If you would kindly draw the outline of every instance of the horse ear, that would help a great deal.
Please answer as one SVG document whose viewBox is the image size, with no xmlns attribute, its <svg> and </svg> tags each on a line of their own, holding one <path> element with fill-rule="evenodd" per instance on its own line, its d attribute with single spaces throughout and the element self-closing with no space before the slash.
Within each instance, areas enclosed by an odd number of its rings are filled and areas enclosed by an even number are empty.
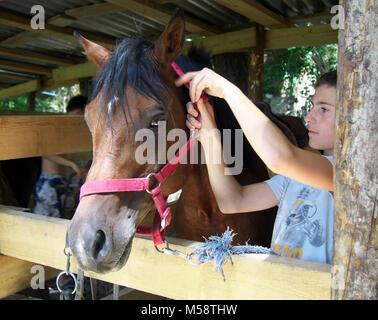
<svg viewBox="0 0 378 320">
<path fill-rule="evenodd" d="M 166 26 L 163 32 L 156 41 L 154 46 L 153 53 L 159 64 L 164 67 L 168 67 L 175 60 L 176 60 L 181 53 L 183 45 L 185 28 L 184 11 L 178 8 L 174 12 L 169 22 Z"/>
<path fill-rule="evenodd" d="M 80 42 L 83 47 L 88 58 L 99 68 L 103 66 L 111 56 L 112 52 L 105 48 L 85 38 L 75 31 L 74 35 Z"/>
</svg>

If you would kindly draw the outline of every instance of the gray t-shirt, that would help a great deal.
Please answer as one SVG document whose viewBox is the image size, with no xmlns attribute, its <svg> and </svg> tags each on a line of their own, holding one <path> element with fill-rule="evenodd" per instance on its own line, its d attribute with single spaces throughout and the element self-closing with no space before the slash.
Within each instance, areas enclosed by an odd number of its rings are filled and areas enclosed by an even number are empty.
<svg viewBox="0 0 378 320">
<path fill-rule="evenodd" d="M 332 260 L 333 238 L 333 223 L 334 201 L 332 193 L 328 191 L 315 188 L 286 177 L 281 175 L 277 175 L 264 182 L 269 185 L 280 202 L 274 226 L 271 247 L 272 251 L 280 255 L 299 259 L 331 264 Z M 325 156 L 329 160 L 333 165 L 333 156 Z"/>
</svg>

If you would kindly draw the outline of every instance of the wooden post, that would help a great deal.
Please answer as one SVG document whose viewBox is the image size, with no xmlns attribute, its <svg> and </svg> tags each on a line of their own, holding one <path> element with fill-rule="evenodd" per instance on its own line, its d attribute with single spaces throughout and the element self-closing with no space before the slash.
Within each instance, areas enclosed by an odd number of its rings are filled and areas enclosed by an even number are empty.
<svg viewBox="0 0 378 320">
<path fill-rule="evenodd" d="M 90 78 L 83 78 L 79 80 L 80 90 L 80 94 L 85 96 L 89 98 L 91 94 L 91 88 L 92 82 Z"/>
<path fill-rule="evenodd" d="M 257 25 L 256 30 L 256 46 L 251 48 L 249 51 L 248 81 L 249 84 L 248 93 L 249 98 L 254 102 L 263 101 L 263 92 L 264 58 L 264 27 L 261 25 Z"/>
<path fill-rule="evenodd" d="M 359 0 L 341 0 L 340 4 L 345 9 L 345 21 L 344 28 L 339 30 L 338 73 L 338 91 L 336 121 L 335 150 L 335 199 L 334 244 L 332 294 L 332 299 L 377 299 L 378 272 L 377 263 L 378 244 L 377 227 L 377 190 L 378 184 L 377 175 L 378 159 L 377 155 L 378 137 L 377 92 L 378 52 L 375 27 L 377 19 L 378 5 L 377 1 Z"/>
<path fill-rule="evenodd" d="M 28 100 L 28 110 L 31 111 L 35 111 L 35 102 L 36 92 L 30 92 L 28 95 L 27 102 Z"/>
</svg>

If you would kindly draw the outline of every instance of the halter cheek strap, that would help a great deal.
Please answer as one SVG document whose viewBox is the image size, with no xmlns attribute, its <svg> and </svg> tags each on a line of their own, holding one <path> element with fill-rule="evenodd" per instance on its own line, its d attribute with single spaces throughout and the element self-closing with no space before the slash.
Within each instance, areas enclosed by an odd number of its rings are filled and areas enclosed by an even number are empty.
<svg viewBox="0 0 378 320">
<path fill-rule="evenodd" d="M 195 139 L 192 135 L 185 145 L 181 147 L 174 157 L 157 173 L 150 173 L 147 177 L 141 178 L 114 179 L 106 180 L 90 181 L 83 184 L 80 190 L 80 201 L 83 197 L 95 194 L 100 194 L 124 192 L 135 191 L 145 191 L 150 194 L 155 204 L 157 210 L 156 211 L 152 226 L 138 226 L 137 229 L 136 234 L 141 235 L 151 235 L 154 243 L 155 247 L 165 242 L 165 228 L 170 224 L 171 218 L 170 208 L 167 207 L 166 200 L 162 194 L 160 186 L 173 172 L 194 144 Z M 175 62 L 173 62 L 172 67 L 180 77 L 184 74 Z M 150 178 L 154 176 L 158 184 L 158 186 L 150 190 Z M 207 102 L 207 97 L 202 94 L 202 98 Z M 185 85 L 189 88 L 189 84 Z"/>
<path fill-rule="evenodd" d="M 173 172 L 194 144 L 195 140 L 190 138 L 185 145 L 181 147 L 174 157 L 157 173 L 152 173 L 144 178 L 138 178 L 118 179 L 91 181 L 84 183 L 80 190 L 80 201 L 83 197 L 95 194 L 101 194 L 134 191 L 147 191 L 151 196 L 157 208 L 152 226 L 141 226 L 137 227 L 137 234 L 142 235 L 151 235 L 155 246 L 164 243 L 165 237 L 164 229 L 170 224 L 171 218 L 170 208 L 167 207 L 166 200 L 161 191 L 161 185 Z M 153 175 L 158 183 L 158 186 L 150 190 L 150 180 Z"/>
</svg>

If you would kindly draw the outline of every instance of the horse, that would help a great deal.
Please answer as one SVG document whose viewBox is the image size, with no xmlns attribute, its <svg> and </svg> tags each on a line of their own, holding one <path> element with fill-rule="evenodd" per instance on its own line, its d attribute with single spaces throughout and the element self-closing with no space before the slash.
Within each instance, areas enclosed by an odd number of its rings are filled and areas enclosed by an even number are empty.
<svg viewBox="0 0 378 320">
<path fill-rule="evenodd" d="M 165 123 L 167 132 L 175 127 L 183 130 L 188 138 L 190 134 L 185 124 L 186 118 L 185 103 L 190 100 L 186 87 L 179 88 L 173 83 L 177 77 L 171 66 L 174 61 L 186 71 L 201 70 L 202 64 L 181 54 L 183 46 L 185 25 L 183 10 L 176 9 L 171 19 L 157 40 L 153 43 L 140 37 L 127 37 L 120 41 L 113 52 L 77 34 L 87 56 L 100 70 L 94 85 L 92 101 L 86 106 L 84 118 L 92 135 L 93 149 L 93 160 L 85 183 L 115 179 L 146 177 L 159 171 L 163 165 L 157 162 L 140 164 L 135 157 L 138 147 L 144 142 L 135 140 L 137 132 L 142 129 L 148 129 L 154 133 L 156 142 L 160 123 Z M 101 273 L 116 271 L 123 267 L 128 259 L 137 228 L 146 215 L 154 207 L 154 202 L 148 192 L 130 191 L 122 192 L 95 193 L 82 198 L 71 221 L 67 232 L 69 245 L 81 268 Z M 177 237 L 202 242 L 204 237 L 223 233 L 228 226 L 236 232 L 235 243 L 251 240 L 255 244 L 269 246 L 276 209 L 266 210 L 261 212 L 226 215 L 221 213 L 212 192 L 205 164 L 180 163 L 174 171 L 161 185 L 161 191 L 164 198 L 182 189 L 175 213 L 174 224 Z M 236 178 L 243 184 L 261 181 L 269 177 L 265 166 L 252 150 L 243 154 L 248 164 Z M 223 112 L 229 108 L 223 99 L 210 99 L 214 106 L 220 129 L 230 121 L 230 117 Z M 178 141 L 167 141 L 164 145 L 156 144 L 155 149 L 164 153 Z M 248 142 L 244 139 L 244 149 L 248 148 Z"/>
</svg>

